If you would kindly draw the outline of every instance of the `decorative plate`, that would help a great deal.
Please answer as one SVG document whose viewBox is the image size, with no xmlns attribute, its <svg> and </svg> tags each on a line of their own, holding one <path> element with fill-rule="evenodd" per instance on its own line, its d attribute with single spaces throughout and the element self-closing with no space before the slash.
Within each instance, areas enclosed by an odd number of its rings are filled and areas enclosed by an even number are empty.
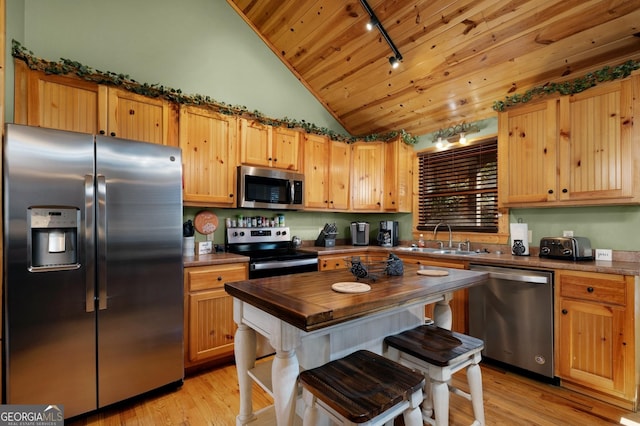
<svg viewBox="0 0 640 426">
<path fill-rule="evenodd" d="M 196 214 L 194 221 L 195 229 L 200 233 L 206 235 L 213 233 L 217 229 L 218 225 L 218 220 L 217 216 L 213 213 L 209 211 L 203 210 Z"/>
<path fill-rule="evenodd" d="M 368 284 L 357 282 L 339 282 L 332 284 L 332 289 L 337 292 L 344 293 L 361 293 L 369 291 L 371 288 Z"/>
</svg>

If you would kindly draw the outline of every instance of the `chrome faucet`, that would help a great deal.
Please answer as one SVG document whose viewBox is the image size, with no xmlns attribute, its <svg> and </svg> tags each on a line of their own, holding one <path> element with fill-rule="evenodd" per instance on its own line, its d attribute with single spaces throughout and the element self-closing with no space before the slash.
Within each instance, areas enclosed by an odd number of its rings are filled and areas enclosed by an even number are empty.
<svg viewBox="0 0 640 426">
<path fill-rule="evenodd" d="M 445 225 L 448 227 L 449 235 L 449 241 L 448 248 L 451 249 L 452 247 L 453 242 L 452 241 L 452 233 L 451 228 L 449 224 L 444 222 L 439 222 L 434 228 L 433 237 L 434 241 L 436 238 L 438 229 L 440 225 Z"/>
</svg>

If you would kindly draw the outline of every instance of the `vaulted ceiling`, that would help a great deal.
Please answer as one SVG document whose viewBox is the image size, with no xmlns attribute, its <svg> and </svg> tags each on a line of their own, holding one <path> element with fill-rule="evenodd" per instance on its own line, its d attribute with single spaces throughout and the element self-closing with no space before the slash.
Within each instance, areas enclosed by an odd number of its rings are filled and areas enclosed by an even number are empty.
<svg viewBox="0 0 640 426">
<path fill-rule="evenodd" d="M 640 58 L 640 1 L 547 0 L 369 0 L 369 4 L 403 57 L 400 67 L 392 70 L 389 61 L 392 51 L 379 31 L 364 28 L 370 17 L 359 0 L 227 0 L 283 62 L 350 133 L 357 136 L 403 129 L 414 135 L 422 135 L 463 122 L 467 123 L 495 116 L 493 103 L 536 86 L 583 77 L 586 73 Z"/>
</svg>

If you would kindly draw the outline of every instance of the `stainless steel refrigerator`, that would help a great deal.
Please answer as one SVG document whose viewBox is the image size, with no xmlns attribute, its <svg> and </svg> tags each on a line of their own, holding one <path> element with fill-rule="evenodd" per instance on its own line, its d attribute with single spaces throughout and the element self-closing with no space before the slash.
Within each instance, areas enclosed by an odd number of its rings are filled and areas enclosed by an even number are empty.
<svg viewBox="0 0 640 426">
<path fill-rule="evenodd" d="M 4 306 L 5 404 L 63 404 L 66 419 L 166 385 L 181 385 L 183 377 L 182 182 L 181 152 L 176 148 L 112 138 L 9 124 L 6 128 L 3 150 Z"/>
</svg>

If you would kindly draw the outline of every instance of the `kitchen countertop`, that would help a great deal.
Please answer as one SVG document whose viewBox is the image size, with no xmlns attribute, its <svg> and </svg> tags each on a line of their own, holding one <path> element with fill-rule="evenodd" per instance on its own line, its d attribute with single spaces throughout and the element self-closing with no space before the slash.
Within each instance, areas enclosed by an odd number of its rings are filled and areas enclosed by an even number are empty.
<svg viewBox="0 0 640 426">
<path fill-rule="evenodd" d="M 434 254 L 403 250 L 399 247 L 385 248 L 377 246 L 362 246 L 342 245 L 328 248 L 322 247 L 309 247 L 303 246 L 300 250 L 317 252 L 319 256 L 343 254 L 366 251 L 374 252 L 392 252 L 398 255 L 409 255 L 413 257 L 422 257 L 432 259 L 453 259 L 472 264 L 480 264 L 526 268 L 559 269 L 627 275 L 640 275 L 640 262 L 630 261 L 578 261 L 560 260 L 541 258 L 537 255 L 525 256 L 514 256 L 508 253 L 497 254 L 493 252 L 474 255 Z"/>
<path fill-rule="evenodd" d="M 423 257 L 427 259 L 451 259 L 472 264 L 481 264 L 512 267 L 546 269 L 552 270 L 557 269 L 573 270 L 578 271 L 640 276 L 640 262 L 624 260 L 604 261 L 575 261 L 548 259 L 542 258 L 536 255 L 526 256 L 514 256 L 509 253 L 496 254 L 495 252 L 473 255 L 433 254 L 402 250 L 402 246 L 387 248 L 376 246 L 362 246 L 340 245 L 331 248 L 310 246 L 303 246 L 298 250 L 318 253 L 319 256 L 326 255 L 348 255 L 352 253 L 367 251 L 372 253 L 381 252 L 392 252 L 398 255 L 409 255 L 413 257 Z M 184 257 L 184 267 L 202 266 L 249 262 L 249 257 L 230 253 L 215 253 L 204 255 Z"/>
<path fill-rule="evenodd" d="M 203 266 L 216 265 L 234 263 L 249 263 L 249 257 L 231 253 L 212 253 L 212 254 L 189 256 L 183 257 L 183 266 L 188 267 Z"/>
<path fill-rule="evenodd" d="M 370 284 L 371 288 L 368 292 L 355 294 L 341 293 L 332 290 L 332 284 L 339 282 L 354 282 L 354 277 L 347 269 L 322 272 L 312 272 L 225 283 L 226 292 L 236 298 L 252 305 L 304 331 L 311 331 L 349 321 L 384 310 L 414 303 L 419 300 L 469 287 L 486 281 L 489 274 L 482 272 L 452 269 L 447 269 L 449 275 L 441 277 L 426 277 L 416 273 L 421 268 L 416 265 L 405 265 L 404 275 L 386 277 Z"/>
</svg>

